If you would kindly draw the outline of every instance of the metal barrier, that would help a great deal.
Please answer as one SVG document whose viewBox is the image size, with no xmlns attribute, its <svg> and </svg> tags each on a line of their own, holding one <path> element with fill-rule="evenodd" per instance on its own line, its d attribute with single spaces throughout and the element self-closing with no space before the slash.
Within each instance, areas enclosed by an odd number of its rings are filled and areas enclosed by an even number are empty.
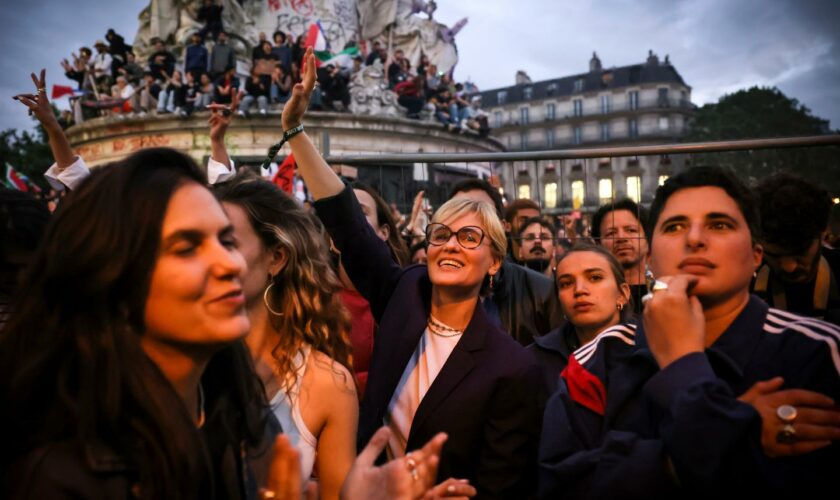
<svg viewBox="0 0 840 500">
<path fill-rule="evenodd" d="M 426 153 L 408 154 L 358 155 L 336 155 L 326 157 L 326 162 L 350 165 L 371 165 L 401 163 L 449 163 L 531 161 L 593 158 L 702 153 L 824 146 L 840 146 L 840 135 L 824 135 L 801 137 L 722 141 L 698 143 L 683 143 L 660 145 L 609 147 L 605 148 L 565 149 L 543 151 L 521 152 L 445 154 Z"/>
</svg>

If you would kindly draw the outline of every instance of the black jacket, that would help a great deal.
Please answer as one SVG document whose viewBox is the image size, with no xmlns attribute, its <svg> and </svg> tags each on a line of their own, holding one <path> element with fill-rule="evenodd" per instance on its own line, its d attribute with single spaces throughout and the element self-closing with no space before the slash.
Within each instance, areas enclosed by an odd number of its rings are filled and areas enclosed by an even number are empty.
<svg viewBox="0 0 840 500">
<path fill-rule="evenodd" d="M 495 316 L 500 320 L 502 329 L 506 331 L 523 346 L 531 345 L 535 338 L 545 334 L 564 323 L 555 286 L 551 279 L 539 273 L 516 264 L 506 258 L 495 278 L 492 293 L 492 301 L 498 312 L 490 312 L 491 317 Z M 486 302 L 484 310 L 488 309 Z"/>
<path fill-rule="evenodd" d="M 476 307 L 466 330 L 422 400 L 413 419 L 406 450 L 419 448 L 440 431 L 447 432 L 449 436 L 441 454 L 437 477 L 439 482 L 449 477 L 466 478 L 478 491 L 476 498 L 529 498 L 534 491 L 536 453 L 544 404 L 540 375 L 532 356 L 491 321 L 481 307 Z M 359 415 L 358 444 L 361 449 L 383 423 L 389 403 L 426 327 L 431 304 L 432 287 L 425 264 L 401 269 L 392 259 L 389 247 L 374 234 L 351 190 L 347 187 L 340 195 L 315 201 L 316 211 L 341 252 L 342 263 L 358 291 L 370 302 L 371 310 L 379 325 L 366 388 Z"/>
</svg>

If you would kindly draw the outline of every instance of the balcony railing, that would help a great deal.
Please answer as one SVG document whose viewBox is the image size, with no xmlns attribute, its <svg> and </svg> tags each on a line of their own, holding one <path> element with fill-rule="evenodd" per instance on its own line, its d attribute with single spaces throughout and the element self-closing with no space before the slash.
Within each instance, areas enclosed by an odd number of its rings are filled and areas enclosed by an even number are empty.
<svg viewBox="0 0 840 500">
<path fill-rule="evenodd" d="M 678 99 L 656 98 L 640 100 L 636 103 L 632 103 L 626 98 L 618 102 L 612 101 L 608 107 L 602 107 L 600 100 L 584 99 L 579 113 L 575 112 L 574 108 L 567 109 L 564 102 L 563 110 L 557 110 L 553 119 L 545 113 L 545 106 L 529 106 L 530 119 L 527 124 L 521 122 L 521 113 L 517 110 L 511 113 L 510 119 L 502 120 L 501 124 L 491 123 L 498 128 L 521 126 L 538 126 L 554 122 L 560 123 L 594 117 L 605 117 L 612 114 L 640 112 L 658 110 L 669 110 L 688 111 L 694 109 L 694 105 L 690 101 Z"/>
</svg>

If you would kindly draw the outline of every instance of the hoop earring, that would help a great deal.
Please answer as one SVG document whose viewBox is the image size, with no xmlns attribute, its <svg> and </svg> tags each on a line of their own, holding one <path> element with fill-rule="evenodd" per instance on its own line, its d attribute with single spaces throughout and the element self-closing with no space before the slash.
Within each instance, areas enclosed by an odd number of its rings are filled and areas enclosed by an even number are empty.
<svg viewBox="0 0 840 500">
<path fill-rule="evenodd" d="M 270 289 L 276 284 L 272 281 L 269 285 L 265 290 L 263 296 L 265 305 L 268 311 L 272 314 L 279 317 L 285 315 L 281 312 L 277 312 L 273 310 L 270 304 L 268 296 Z"/>
<path fill-rule="evenodd" d="M 625 305 L 624 303 L 618 302 L 617 305 L 617 309 L 619 312 L 623 311 L 623 309 Z"/>
</svg>

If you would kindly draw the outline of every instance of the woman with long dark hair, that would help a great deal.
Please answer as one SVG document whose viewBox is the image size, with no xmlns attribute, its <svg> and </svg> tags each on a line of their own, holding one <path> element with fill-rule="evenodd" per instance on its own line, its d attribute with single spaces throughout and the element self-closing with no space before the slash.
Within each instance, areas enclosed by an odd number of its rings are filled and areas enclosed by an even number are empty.
<svg viewBox="0 0 840 500">
<path fill-rule="evenodd" d="M 243 284 L 246 306 L 252 327 L 246 340 L 265 386 L 272 410 L 292 443 L 301 454 L 303 480 L 316 470 L 322 499 L 336 499 L 355 456 L 355 441 L 358 413 L 358 402 L 352 370 L 351 349 L 347 335 L 350 329 L 349 317 L 339 297 L 340 284 L 333 270 L 325 238 L 315 225 L 316 221 L 294 200 L 273 184 L 253 175 L 239 174 L 231 180 L 215 186 L 215 191 L 231 220 L 236 241 L 248 265 Z"/>
<path fill-rule="evenodd" d="M 69 495 L 81 498 L 240 498 L 256 491 L 256 484 L 243 474 L 245 460 L 270 448 L 262 388 L 251 367 L 249 355 L 241 340 L 249 330 L 240 275 L 246 265 L 234 242 L 232 225 L 205 185 L 206 178 L 191 159 L 170 149 L 148 149 L 94 171 L 81 187 L 68 196 L 49 225 L 22 287 L 12 316 L 0 339 L 0 394 L 4 457 L 2 465 L 12 497 L 35 498 Z"/>
</svg>

